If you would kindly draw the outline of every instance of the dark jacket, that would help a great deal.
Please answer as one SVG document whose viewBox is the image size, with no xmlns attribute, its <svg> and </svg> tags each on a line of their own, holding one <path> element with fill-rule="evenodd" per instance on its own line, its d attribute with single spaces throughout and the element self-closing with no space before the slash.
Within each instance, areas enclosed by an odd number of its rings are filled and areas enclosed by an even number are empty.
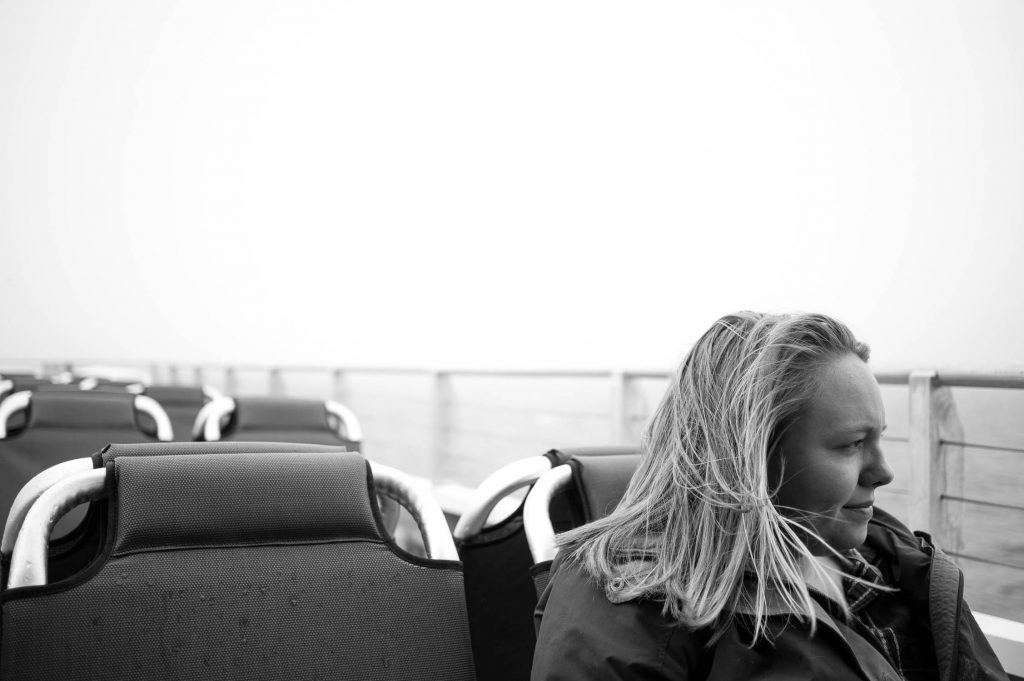
<svg viewBox="0 0 1024 681">
<path fill-rule="evenodd" d="M 661 600 L 641 599 L 614 604 L 604 590 L 576 566 L 555 561 L 551 579 L 538 604 L 539 631 L 531 679 L 535 681 L 579 681 L 653 679 L 732 681 L 747 679 L 824 679 L 839 681 L 900 681 L 902 677 L 886 655 L 850 626 L 824 598 L 817 602 L 818 630 L 812 637 L 808 627 L 781 610 L 769 615 L 773 644 L 761 639 L 751 647 L 749 620 L 736 615 L 727 633 L 708 649 L 709 631 L 689 629 L 663 616 Z M 921 533 L 915 534 L 877 507 L 863 550 L 882 571 L 887 583 L 899 587 L 899 593 L 879 595 L 869 606 L 872 620 L 884 626 L 897 639 L 901 666 L 906 679 L 934 679 L 938 681 L 1006 681 L 1006 675 L 962 597 L 963 579 L 959 569 Z"/>
</svg>

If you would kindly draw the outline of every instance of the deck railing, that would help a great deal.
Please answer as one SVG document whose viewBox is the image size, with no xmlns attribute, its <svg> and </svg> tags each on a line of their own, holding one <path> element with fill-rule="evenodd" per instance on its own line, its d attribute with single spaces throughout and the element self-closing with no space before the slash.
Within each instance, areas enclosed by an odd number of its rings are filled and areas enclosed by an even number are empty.
<svg viewBox="0 0 1024 681">
<path fill-rule="evenodd" d="M 151 364 L 141 367 L 155 383 L 209 384 L 230 395 L 268 395 L 331 398 L 349 404 L 363 421 L 364 449 L 371 457 L 435 481 L 473 487 L 497 467 L 555 446 L 635 443 L 669 381 L 669 372 L 446 370 L 301 366 Z M 917 370 L 909 372 L 877 374 L 889 416 L 887 451 L 898 479 L 878 497 L 911 527 L 926 531 L 961 565 L 967 577 L 968 595 L 974 609 L 1020 622 L 1024 616 L 1024 441 L 1024 372 L 1000 373 Z M 71 370 L 91 362 L 45 366 L 45 370 Z M 1024 669 L 1024 642 L 1012 652 L 1022 657 L 1016 669 Z"/>
</svg>

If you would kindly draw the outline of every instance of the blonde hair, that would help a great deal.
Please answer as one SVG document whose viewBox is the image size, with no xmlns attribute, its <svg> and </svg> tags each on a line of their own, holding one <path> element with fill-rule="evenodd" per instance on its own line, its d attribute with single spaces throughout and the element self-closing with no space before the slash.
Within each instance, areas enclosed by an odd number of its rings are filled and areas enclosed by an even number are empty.
<svg viewBox="0 0 1024 681">
<path fill-rule="evenodd" d="M 754 627 L 752 643 L 765 634 L 770 603 L 778 605 L 815 625 L 814 606 L 801 570 L 801 562 L 808 561 L 814 570 L 822 570 L 801 538 L 814 533 L 810 528 L 782 514 L 772 503 L 776 481 L 769 480 L 768 460 L 776 455 L 781 437 L 800 415 L 815 389 L 817 368 L 851 352 L 866 362 L 870 351 L 841 323 L 823 314 L 769 315 L 744 311 L 718 319 L 686 355 L 644 433 L 642 462 L 617 508 L 606 517 L 560 536 L 558 542 L 567 559 L 580 565 L 602 584 L 618 577 L 623 598 L 663 598 L 665 615 L 693 628 L 712 627 L 712 642 L 727 630 L 735 613 L 751 613 Z M 621 564 L 641 558 L 643 569 L 631 570 L 624 579 Z M 752 586 L 743 587 L 745 572 L 757 576 Z"/>
</svg>

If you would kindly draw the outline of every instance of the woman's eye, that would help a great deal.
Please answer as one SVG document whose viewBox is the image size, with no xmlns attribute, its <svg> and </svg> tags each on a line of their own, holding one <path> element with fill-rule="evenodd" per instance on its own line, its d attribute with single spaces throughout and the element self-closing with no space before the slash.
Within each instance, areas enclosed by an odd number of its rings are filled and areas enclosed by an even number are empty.
<svg viewBox="0 0 1024 681">
<path fill-rule="evenodd" d="M 861 448 L 864 444 L 865 440 L 860 438 L 859 440 L 846 444 L 843 448 L 852 449 L 857 449 Z"/>
</svg>

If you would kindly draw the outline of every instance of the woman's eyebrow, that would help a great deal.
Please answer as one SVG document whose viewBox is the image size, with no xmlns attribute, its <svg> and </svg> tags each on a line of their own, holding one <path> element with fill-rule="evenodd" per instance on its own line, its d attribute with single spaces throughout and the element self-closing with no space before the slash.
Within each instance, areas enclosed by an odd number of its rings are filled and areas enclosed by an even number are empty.
<svg viewBox="0 0 1024 681">
<path fill-rule="evenodd" d="M 834 432 L 837 435 L 852 435 L 862 433 L 878 432 L 879 434 L 883 433 L 887 430 L 888 425 L 884 423 L 880 429 L 873 424 L 856 424 L 854 425 L 845 425 L 837 427 Z"/>
</svg>

